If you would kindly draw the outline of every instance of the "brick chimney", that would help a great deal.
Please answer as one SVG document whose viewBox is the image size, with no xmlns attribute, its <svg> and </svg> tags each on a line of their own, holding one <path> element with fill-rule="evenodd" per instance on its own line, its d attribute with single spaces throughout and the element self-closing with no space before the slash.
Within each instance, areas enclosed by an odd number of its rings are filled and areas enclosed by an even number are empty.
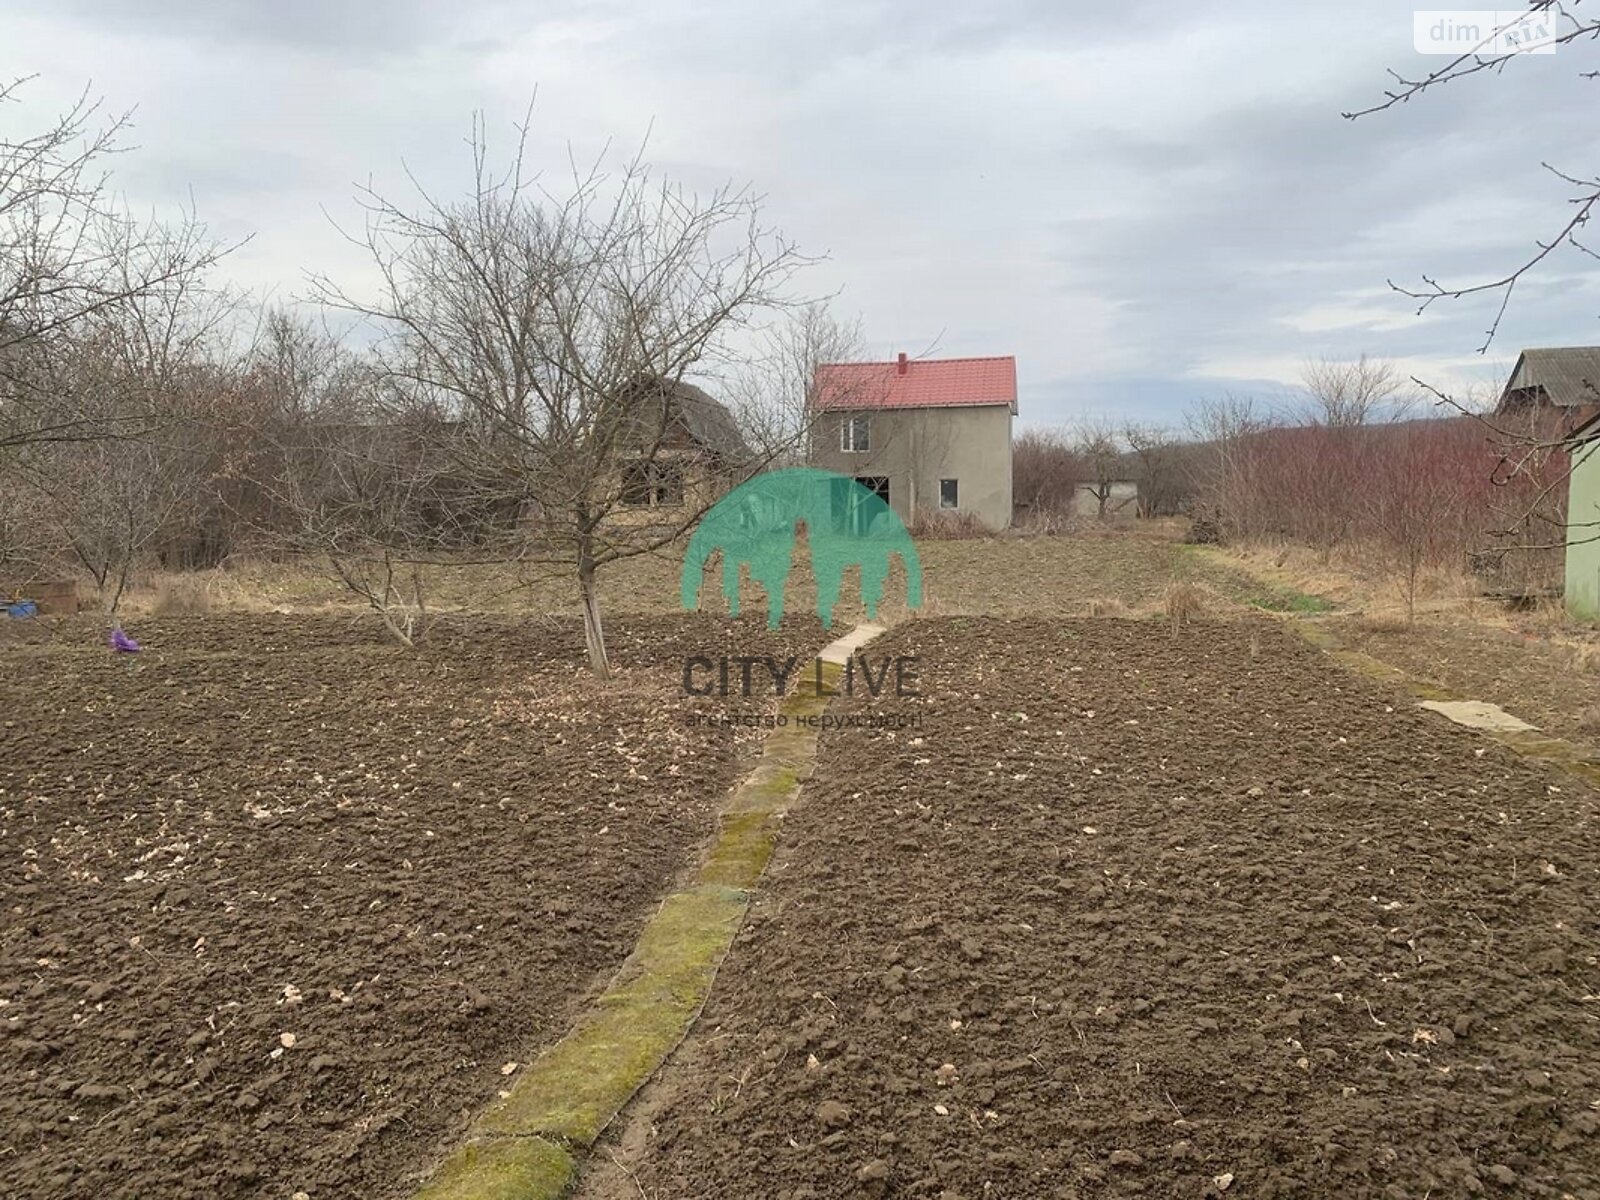
<svg viewBox="0 0 1600 1200">
<path fill-rule="evenodd" d="M 897 374 L 902 375 L 907 374 L 908 368 L 908 358 L 905 352 L 898 353 L 897 368 Z"/>
</svg>

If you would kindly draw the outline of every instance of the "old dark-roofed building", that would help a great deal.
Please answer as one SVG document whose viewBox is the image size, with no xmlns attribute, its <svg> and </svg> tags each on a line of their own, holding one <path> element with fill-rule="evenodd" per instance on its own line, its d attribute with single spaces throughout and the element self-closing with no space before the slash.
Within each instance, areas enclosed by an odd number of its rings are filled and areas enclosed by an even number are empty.
<svg viewBox="0 0 1600 1200">
<path fill-rule="evenodd" d="M 1498 411 L 1510 412 L 1539 407 L 1567 409 L 1586 409 L 1600 404 L 1600 346 L 1578 347 L 1532 348 L 1523 350 L 1499 400 Z"/>
<path fill-rule="evenodd" d="M 654 444 L 665 450 L 698 452 L 729 466 L 739 466 L 751 458 L 751 451 L 737 422 L 728 408 L 701 388 L 685 381 L 646 377 L 637 384 L 637 398 L 631 403 L 638 427 L 628 432 L 628 439 L 643 449 Z"/>
<path fill-rule="evenodd" d="M 754 457 L 731 411 L 697 385 L 653 376 L 640 380 L 632 407 L 636 427 L 624 431 L 618 453 L 620 516 L 626 520 L 648 519 L 649 511 L 703 508 L 740 479 Z M 628 509 L 637 515 L 629 519 Z"/>
<path fill-rule="evenodd" d="M 751 458 L 751 451 L 737 422 L 728 408 L 699 387 L 679 380 L 670 389 L 672 405 L 685 430 L 694 443 L 702 450 L 716 456 L 722 463 L 732 466 L 741 465 Z"/>
</svg>

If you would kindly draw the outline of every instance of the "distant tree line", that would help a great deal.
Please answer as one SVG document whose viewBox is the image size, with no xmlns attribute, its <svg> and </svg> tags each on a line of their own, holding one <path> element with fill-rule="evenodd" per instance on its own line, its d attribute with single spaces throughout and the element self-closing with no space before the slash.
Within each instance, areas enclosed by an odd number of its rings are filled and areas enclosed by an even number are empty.
<svg viewBox="0 0 1600 1200">
<path fill-rule="evenodd" d="M 1132 421 L 1119 424 L 1092 419 L 1063 429 L 1026 429 L 1015 438 L 1013 457 L 1013 493 L 1018 525 L 1047 532 L 1079 518 L 1102 520 L 1117 516 L 1158 517 L 1189 513 L 1196 496 L 1196 459 L 1200 451 L 1184 433 L 1155 424 Z M 1118 509 L 1114 503 L 1119 485 L 1136 484 L 1137 499 L 1132 509 Z"/>
<path fill-rule="evenodd" d="M 230 252 L 190 213 L 173 222 L 134 220 L 107 182 L 127 124 L 86 97 L 32 134 L 0 141 L 0 580 L 14 584 L 67 569 L 88 575 L 113 613 L 139 568 L 208 569 L 239 555 L 313 555 L 373 608 L 396 639 L 413 643 L 429 624 L 421 568 L 432 562 L 478 560 L 571 576 L 582 599 L 590 665 L 602 676 L 610 670 L 595 576 L 608 562 L 665 547 L 701 515 L 694 502 L 659 511 L 651 522 L 617 521 L 633 474 L 671 452 L 684 418 L 671 399 L 686 375 L 717 375 L 742 424 L 743 461 L 720 466 L 748 473 L 802 446 L 814 364 L 856 354 L 860 335 L 816 303 L 799 303 L 794 283 L 810 260 L 763 220 L 758 196 L 735 186 L 696 196 L 658 178 L 642 160 L 540 176 L 529 161 L 526 123 L 497 159 L 482 120 L 473 123 L 471 173 L 460 195 L 417 193 L 403 202 L 366 189 L 361 244 L 378 286 L 314 277 L 304 303 L 272 307 L 219 284 L 214 267 Z M 0 88 L 0 107 L 20 104 L 26 79 Z"/>
<path fill-rule="evenodd" d="M 1095 515 L 1113 480 L 1138 483 L 1140 516 L 1185 514 L 1197 541 L 1286 542 L 1309 546 L 1327 561 L 1338 551 L 1352 554 L 1399 578 L 1408 607 L 1414 610 L 1419 581 L 1427 569 L 1471 570 L 1508 593 L 1523 594 L 1552 588 L 1560 575 L 1566 524 L 1564 483 L 1569 467 L 1560 411 L 1532 410 L 1517 417 L 1520 437 L 1507 441 L 1504 416 L 1489 422 L 1473 414 L 1487 399 L 1441 402 L 1385 361 L 1365 359 L 1308 363 L 1297 401 L 1274 405 L 1235 395 L 1196 403 L 1180 431 L 1089 423 L 1059 431 L 1027 431 L 1017 438 L 1013 480 L 1020 524 L 1046 528 Z"/>
</svg>

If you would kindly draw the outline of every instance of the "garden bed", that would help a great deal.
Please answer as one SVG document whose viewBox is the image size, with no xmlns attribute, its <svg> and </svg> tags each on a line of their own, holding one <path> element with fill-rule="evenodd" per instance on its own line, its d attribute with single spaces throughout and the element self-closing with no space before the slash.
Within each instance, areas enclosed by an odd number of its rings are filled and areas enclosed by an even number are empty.
<svg viewBox="0 0 1600 1200">
<path fill-rule="evenodd" d="M 0 906 L 0 1171 L 8 1197 L 403 1197 L 514 1072 L 555 1036 L 628 952 L 646 916 L 707 835 L 753 732 L 689 730 L 680 682 L 684 655 L 723 652 L 734 643 L 728 621 L 679 616 L 616 621 L 610 635 L 620 678 L 599 686 L 583 672 L 581 627 L 573 620 L 446 621 L 416 653 L 380 642 L 366 619 L 226 615 L 139 623 L 140 654 L 114 655 L 91 618 L 0 627 Z M 790 648 L 748 621 L 739 625 L 738 654 Z M 800 654 L 822 639 L 802 628 Z"/>
<path fill-rule="evenodd" d="M 892 702 L 924 717 L 918 731 L 835 730 L 694 1036 L 613 1144 L 593 1158 L 583 1196 L 787 1200 L 888 1195 L 973 1200 L 1085 1196 L 1600 1196 L 1600 797 L 1413 706 L 1401 693 L 1348 673 L 1268 620 L 1169 628 L 1149 622 L 972 620 L 915 622 L 873 649 L 918 654 L 924 697 Z"/>
</svg>

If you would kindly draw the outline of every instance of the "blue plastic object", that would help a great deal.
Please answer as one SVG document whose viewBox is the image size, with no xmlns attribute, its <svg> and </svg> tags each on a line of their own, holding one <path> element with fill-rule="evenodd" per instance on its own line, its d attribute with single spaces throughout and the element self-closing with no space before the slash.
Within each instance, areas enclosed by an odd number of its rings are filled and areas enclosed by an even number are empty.
<svg viewBox="0 0 1600 1200">
<path fill-rule="evenodd" d="M 35 602 L 24 600 L 9 604 L 6 608 L 7 616 L 13 618 L 31 618 L 37 616 L 37 606 Z"/>
</svg>

